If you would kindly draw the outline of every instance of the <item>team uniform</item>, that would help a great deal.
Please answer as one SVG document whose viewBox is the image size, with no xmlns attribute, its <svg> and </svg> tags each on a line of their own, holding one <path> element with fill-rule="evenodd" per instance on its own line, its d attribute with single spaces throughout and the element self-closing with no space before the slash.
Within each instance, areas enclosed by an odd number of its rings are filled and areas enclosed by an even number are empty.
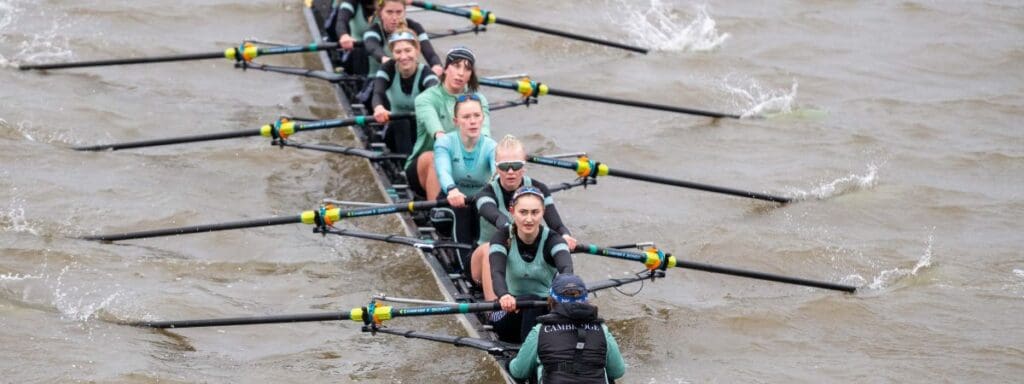
<svg viewBox="0 0 1024 384">
<path fill-rule="evenodd" d="M 372 108 L 382 106 L 391 113 L 415 113 L 415 100 L 417 96 L 427 89 L 439 84 L 439 80 L 427 66 L 420 62 L 413 76 L 404 79 L 398 71 L 396 62 L 392 60 L 382 65 L 376 74 L 372 104 Z M 385 130 L 384 140 L 391 153 L 409 154 L 412 152 L 416 137 L 415 121 L 408 119 L 390 120 Z"/>
<path fill-rule="evenodd" d="M 494 179 L 487 187 L 482 189 L 475 197 L 477 211 L 480 217 L 479 222 L 479 229 L 478 244 L 489 241 L 499 227 L 506 231 L 512 221 L 509 209 L 514 191 L 507 191 L 501 186 L 500 180 Z M 543 193 L 545 209 L 544 220 L 546 225 L 558 234 L 571 236 L 571 232 L 568 227 L 564 225 L 556 208 L 550 192 L 546 185 L 527 176 L 524 176 L 521 184 L 515 188 L 534 186 Z"/>
<path fill-rule="evenodd" d="M 442 193 L 446 196 L 449 191 L 456 188 L 466 196 L 473 196 L 486 186 L 488 181 L 495 172 L 494 157 L 497 144 L 489 137 L 481 135 L 479 141 L 472 150 L 467 150 L 464 146 L 458 132 L 443 136 L 434 143 L 434 163 L 439 182 L 442 187 Z M 476 217 L 472 204 L 462 208 L 452 208 L 455 220 L 453 231 L 454 240 L 461 243 L 472 244 L 476 241 Z M 463 264 L 463 270 L 468 272 L 470 252 L 460 249 L 460 260 Z"/>
<path fill-rule="evenodd" d="M 499 299 L 508 293 L 518 300 L 538 300 L 548 297 L 552 280 L 556 274 L 573 273 L 572 259 L 568 247 L 562 237 L 555 234 L 546 226 L 540 225 L 540 233 L 533 244 L 527 244 L 509 231 L 497 231 L 491 239 L 489 259 L 494 292 Z M 517 313 L 494 312 L 491 319 L 494 329 L 502 340 L 510 342 L 521 342 L 535 325 L 537 317 L 547 313 L 547 308 L 520 309 Z"/>
<path fill-rule="evenodd" d="M 419 155 L 433 149 L 435 145 L 435 134 L 442 131 L 448 135 L 458 135 L 458 130 L 453 121 L 454 107 L 457 102 L 458 95 L 449 94 L 442 83 L 424 91 L 417 96 L 415 100 L 416 128 L 416 140 L 405 165 L 406 175 L 410 187 L 419 195 L 428 198 L 433 198 L 433 196 L 427 196 L 423 186 L 419 185 L 416 166 Z M 488 101 L 482 94 L 477 94 L 484 114 L 481 137 L 491 137 Z"/>
<path fill-rule="evenodd" d="M 325 28 L 331 41 L 338 41 L 340 36 L 348 34 L 356 41 L 357 45 L 348 55 L 344 63 L 347 74 L 367 74 L 369 69 L 367 60 L 368 56 L 365 48 L 357 46 L 363 39 L 363 35 L 369 28 L 369 19 L 375 12 L 375 0 L 363 1 L 343 0 L 339 2 L 336 0 L 332 7 L 332 13 L 328 16 Z"/>
<path fill-rule="evenodd" d="M 369 56 L 369 75 L 375 74 L 380 68 L 383 57 L 392 55 L 390 48 L 386 42 L 389 36 L 384 30 L 383 26 L 379 20 L 375 20 L 363 34 L 363 40 L 364 46 Z M 410 19 L 406 18 L 407 27 L 414 31 L 419 42 L 422 56 L 426 60 L 428 68 L 436 65 L 441 66 L 441 60 L 429 40 L 428 35 L 420 24 Z"/>
</svg>

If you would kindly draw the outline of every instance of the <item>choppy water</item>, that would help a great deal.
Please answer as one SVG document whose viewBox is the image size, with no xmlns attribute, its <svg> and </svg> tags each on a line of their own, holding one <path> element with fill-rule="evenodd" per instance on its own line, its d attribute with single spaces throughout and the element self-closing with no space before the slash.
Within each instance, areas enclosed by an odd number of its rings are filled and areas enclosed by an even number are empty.
<svg viewBox="0 0 1024 384">
<path fill-rule="evenodd" d="M 540 153 L 583 151 L 615 168 L 796 197 L 800 202 L 781 208 L 737 198 L 622 180 L 601 180 L 598 186 L 558 196 L 560 211 L 581 239 L 605 243 L 655 241 L 664 249 L 691 260 L 859 285 L 856 296 L 678 269 L 633 297 L 605 292 L 597 300 L 624 349 L 630 383 L 741 382 L 1018 382 L 1024 374 L 1024 239 L 1019 230 L 1024 211 L 1024 136 L 1018 128 L 1024 99 L 1024 7 L 1013 1 L 935 2 L 866 2 L 794 1 L 769 3 L 593 0 L 580 3 L 524 1 L 483 4 L 498 15 L 657 47 L 651 55 L 640 56 L 495 26 L 482 35 L 437 40 L 440 50 L 462 43 L 476 50 L 484 74 L 526 73 L 552 87 L 762 117 L 722 121 L 554 98 L 527 109 L 495 112 L 495 135 L 514 133 Z M 362 335 L 354 324 L 270 325 L 158 333 L 117 325 L 116 320 L 171 319 L 334 310 L 362 305 L 373 292 L 439 299 L 426 269 L 411 250 L 350 239 L 318 238 L 301 227 L 279 227 L 104 245 L 74 240 L 75 235 L 184 225 L 297 213 L 327 198 L 381 201 L 364 161 L 270 147 L 256 139 L 105 153 L 73 152 L 68 146 L 253 128 L 284 114 L 328 118 L 338 114 L 330 89 L 314 81 L 238 69 L 219 61 L 22 73 L 13 64 L 222 50 L 246 38 L 293 42 L 309 40 L 297 1 L 69 2 L 0 1 L 0 312 L 0 373 L 10 382 L 240 382 L 250 381 L 487 382 L 496 378 L 482 353 L 395 338 Z M 623 275 L 638 265 L 577 255 L 577 269 L 589 280 Z M 460 333 L 454 319 L 403 319 L 398 326 Z M 397 220 L 387 217 L 347 222 L 348 226 L 379 232 L 400 232 Z M 457 18 L 417 13 L 412 16 L 436 31 L 466 24 Z M 269 57 L 265 62 L 299 66 L 316 65 L 310 57 Z M 542 180 L 566 180 L 571 172 L 532 167 Z M 346 143 L 350 135 L 342 132 L 312 134 L 311 138 Z M 492 100 L 512 99 L 513 92 L 486 89 Z"/>
</svg>

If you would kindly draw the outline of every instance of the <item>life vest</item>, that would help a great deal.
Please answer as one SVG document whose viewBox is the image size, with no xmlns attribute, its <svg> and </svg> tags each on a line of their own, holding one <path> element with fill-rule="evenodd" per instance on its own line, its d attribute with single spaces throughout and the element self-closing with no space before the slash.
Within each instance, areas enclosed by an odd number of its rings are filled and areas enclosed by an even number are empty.
<svg viewBox="0 0 1024 384">
<path fill-rule="evenodd" d="M 539 327 L 537 350 L 539 359 L 542 366 L 541 382 L 545 384 L 580 383 L 607 383 L 605 368 L 607 359 L 607 344 L 605 336 L 606 329 L 602 319 L 598 318 L 596 307 L 583 303 L 558 303 L 550 314 L 538 317 Z"/>
</svg>

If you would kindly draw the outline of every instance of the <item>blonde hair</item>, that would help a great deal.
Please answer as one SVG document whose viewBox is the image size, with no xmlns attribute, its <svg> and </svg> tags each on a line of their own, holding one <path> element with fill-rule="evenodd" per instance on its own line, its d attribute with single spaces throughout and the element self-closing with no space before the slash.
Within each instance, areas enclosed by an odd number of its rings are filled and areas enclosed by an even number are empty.
<svg viewBox="0 0 1024 384">
<path fill-rule="evenodd" d="M 526 155 L 525 147 L 521 141 L 514 136 L 509 134 L 504 136 L 497 144 L 496 149 L 496 155 L 498 151 L 503 151 L 521 150 L 524 156 L 525 161 L 525 153 Z"/>
</svg>

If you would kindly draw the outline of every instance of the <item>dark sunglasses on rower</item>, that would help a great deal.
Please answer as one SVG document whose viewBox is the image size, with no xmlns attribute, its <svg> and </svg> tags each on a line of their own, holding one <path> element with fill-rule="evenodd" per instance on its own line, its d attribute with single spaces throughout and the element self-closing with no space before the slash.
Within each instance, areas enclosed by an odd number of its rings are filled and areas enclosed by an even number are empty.
<svg viewBox="0 0 1024 384">
<path fill-rule="evenodd" d="M 500 170 L 504 172 L 515 171 L 522 169 L 525 165 L 525 161 L 508 161 L 504 162 L 500 162 L 495 165 Z"/>
<path fill-rule="evenodd" d="M 464 102 L 468 100 L 481 101 L 480 97 L 478 94 L 474 93 L 472 94 L 463 94 L 458 96 L 457 98 L 457 102 L 460 103 Z"/>
</svg>

